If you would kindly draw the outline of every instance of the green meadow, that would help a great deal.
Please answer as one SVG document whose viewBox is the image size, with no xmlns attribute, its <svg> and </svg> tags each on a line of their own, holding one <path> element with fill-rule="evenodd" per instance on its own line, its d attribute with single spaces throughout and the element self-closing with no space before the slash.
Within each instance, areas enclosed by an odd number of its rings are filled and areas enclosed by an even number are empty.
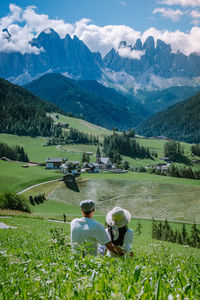
<svg viewBox="0 0 200 300">
<path fill-rule="evenodd" d="M 118 259 L 100 256 L 94 257 L 89 255 L 83 258 L 81 250 L 75 253 L 71 250 L 69 235 L 70 228 L 69 224 L 50 222 L 46 219 L 38 216 L 28 217 L 24 215 L 11 218 L 3 219 L 6 224 L 16 227 L 15 229 L 0 229 L 0 299 L 84 299 L 88 300 L 107 299 L 199 299 L 200 295 L 199 282 L 200 278 L 199 265 L 200 261 L 199 256 L 200 250 L 151 239 L 151 221 L 141 220 L 142 235 L 135 233 L 133 249 L 134 254 L 133 259 L 127 256 Z M 139 220 L 132 219 L 129 226 L 135 231 Z M 95 218 L 104 224 L 105 216 Z M 191 230 L 188 224 L 187 231 Z M 173 223 L 174 227 L 180 226 Z"/>
<path fill-rule="evenodd" d="M 197 181 L 177 178 L 164 177 L 145 173 L 128 173 L 122 174 L 83 174 L 77 180 L 79 192 L 67 188 L 63 182 L 56 182 L 46 183 L 24 192 L 25 197 L 45 192 L 48 200 L 39 205 L 31 206 L 32 214 L 18 212 L 0 211 L 0 215 L 7 217 L 0 221 L 15 227 L 14 229 L 0 229 L 0 299 L 77 299 L 95 300 L 106 299 L 196 299 L 200 298 L 199 280 L 200 250 L 190 247 L 152 239 L 151 234 L 152 223 L 151 219 L 152 215 L 159 219 L 167 218 L 181 222 L 188 222 L 199 221 L 198 212 L 200 188 Z M 114 206 L 119 205 L 130 210 L 133 217 L 128 226 L 134 230 L 133 258 L 125 257 L 117 259 L 101 256 L 82 256 L 82 251 L 74 253 L 71 248 L 69 234 L 71 225 L 52 221 L 56 220 L 63 220 L 63 213 L 65 213 L 68 221 L 81 216 L 79 202 L 87 197 L 97 200 L 97 208 L 93 218 L 104 225 L 106 212 Z M 36 178 L 41 180 L 49 174 L 53 177 L 61 176 L 58 173 L 46 170 L 42 167 L 36 167 L 22 168 L 22 164 L 0 161 L 0 171 L 4 166 L 4 174 L 13 173 L 15 178 L 6 177 L 3 185 L 13 190 L 17 190 L 31 183 Z M 182 227 L 181 223 L 170 223 L 174 230 Z M 137 232 L 137 227 L 139 220 L 141 224 L 141 236 Z M 186 229 L 189 234 L 192 226 L 186 223 Z"/>
<path fill-rule="evenodd" d="M 12 191 L 19 192 L 24 189 L 29 187 L 30 186 L 43 182 L 51 180 L 59 179 L 63 176 L 60 172 L 53 171 L 51 170 L 47 170 L 43 167 L 37 166 L 32 166 L 27 168 L 23 168 L 23 163 L 8 162 L 2 161 L 0 159 L 0 193 L 7 191 Z"/>
<path fill-rule="evenodd" d="M 10 146 L 15 145 L 21 145 L 28 154 L 30 160 L 35 162 L 44 163 L 47 157 L 51 157 L 55 158 L 57 157 L 66 158 L 71 161 L 81 161 L 82 153 L 85 152 L 92 152 L 94 156 L 90 156 L 91 162 L 94 162 L 97 149 L 97 146 L 93 145 L 72 144 L 55 146 L 45 146 L 48 138 L 42 137 L 38 137 L 34 138 L 7 134 L 0 134 L 0 141 L 6 143 Z M 159 158 L 164 156 L 164 145 L 165 141 L 161 140 L 157 140 L 138 138 L 137 140 L 141 146 L 149 147 L 150 151 L 156 151 L 158 154 L 158 158 L 146 159 L 133 158 L 122 156 L 123 159 L 128 161 L 131 166 L 138 167 L 142 166 L 145 167 L 151 164 L 155 164 L 163 162 Z M 87 122 L 83 120 L 68 117 L 60 115 L 60 119 L 56 121 L 64 122 L 68 122 L 72 127 L 89 134 L 91 133 L 98 136 L 102 142 L 104 136 L 108 134 L 112 134 L 112 131 L 102 128 Z M 191 156 L 190 149 L 191 145 L 186 143 L 181 143 L 184 147 L 186 156 L 191 160 Z M 193 167 L 200 169 L 198 165 Z M 82 123 L 87 123 L 83 127 Z"/>
<path fill-rule="evenodd" d="M 47 170 L 41 166 L 31 166 L 23 169 L 23 163 L 0 161 L 0 193 L 6 191 L 13 191 L 18 192 L 39 183 L 43 183 L 28 190 L 23 193 L 28 202 L 30 195 L 34 196 L 39 193 L 45 193 L 47 200 L 39 205 L 31 206 L 31 214 L 16 211 L 0 210 L 0 216 L 4 216 L 0 221 L 17 228 L 10 229 L 0 229 L 0 299 L 10 300 L 15 299 L 84 299 L 89 300 L 114 299 L 166 299 L 170 300 L 181 299 L 200 299 L 200 250 L 190 247 L 152 239 L 152 217 L 159 220 L 168 219 L 173 230 L 181 230 L 183 221 L 186 225 L 186 229 L 189 235 L 193 221 L 200 225 L 200 186 L 198 180 L 161 176 L 145 173 L 130 172 L 122 174 L 103 173 L 99 174 L 82 174 L 76 180 L 75 186 L 67 187 L 61 179 L 63 175 L 60 171 Z M 69 235 L 70 231 L 70 224 L 56 221 L 62 221 L 65 213 L 68 222 L 76 217 L 80 217 L 81 213 L 79 205 L 80 201 L 87 198 L 94 199 L 96 203 L 96 209 L 94 219 L 105 225 L 105 214 L 115 206 L 122 206 L 131 212 L 132 218 L 128 226 L 134 230 L 133 258 L 125 257 L 117 259 L 100 256 L 83 256 L 81 251 L 74 253 L 71 248 Z M 78 145 L 44 146 L 47 139 L 42 137 L 32 138 L 4 134 L 0 134 L 0 140 L 10 145 L 18 145 L 23 146 L 31 161 L 43 163 L 47 157 L 61 157 L 70 160 L 81 160 L 82 152 L 92 152 L 91 161 L 95 161 L 96 145 Z M 78 119 L 67 117 L 60 115 L 57 120 L 54 113 L 55 121 L 69 123 L 70 127 L 99 136 L 101 142 L 104 136 L 113 132 Z M 157 152 L 159 157 L 163 156 L 164 141 L 145 139 L 138 139 L 139 144 Z M 133 166 L 145 166 L 162 162 L 158 159 L 134 159 L 123 157 Z M 190 159 L 190 144 L 184 144 L 185 153 Z M 141 224 L 141 236 L 136 232 L 139 220 Z M 57 180 L 52 182 L 46 182 L 51 180 Z"/>
<path fill-rule="evenodd" d="M 56 122 L 64 123 L 68 123 L 70 128 L 71 127 L 74 128 L 85 133 L 91 134 L 99 137 L 100 140 L 103 141 L 103 137 L 106 135 L 111 135 L 112 133 L 112 131 L 102 127 L 95 125 L 84 120 L 70 117 L 59 114 L 54 113 L 50 115 L 54 120 Z M 59 119 L 56 118 L 56 115 L 60 116 L 59 117 Z"/>
<path fill-rule="evenodd" d="M 68 189 L 62 180 L 53 184 L 49 183 L 34 188 L 24 193 L 28 197 L 40 193 L 45 193 L 48 199 L 44 204 L 43 215 L 45 212 L 48 217 L 51 210 L 50 216 L 53 216 L 53 211 L 58 219 L 62 219 L 63 212 L 70 217 L 72 206 L 78 207 L 80 202 L 85 199 L 94 199 L 97 204 L 97 209 L 98 215 L 104 215 L 115 206 L 121 206 L 129 210 L 133 216 L 137 218 L 150 219 L 154 218 L 161 220 L 167 219 L 172 221 L 193 223 L 194 222 L 200 223 L 200 201 L 199 203 L 200 187 L 198 181 L 178 178 L 165 177 L 143 173 L 127 173 L 123 174 L 82 174 L 77 180 L 77 189 Z M 35 206 L 32 211 L 40 214 L 40 207 Z M 59 208 L 59 212 L 55 210 L 56 203 L 59 203 Z M 69 204 L 70 209 L 67 208 Z M 62 212 L 60 209 L 62 205 Z"/>
<path fill-rule="evenodd" d="M 46 144 L 47 138 L 41 137 L 32 138 L 30 137 L 20 136 L 5 134 L 0 134 L 0 141 L 6 143 L 10 146 L 15 145 L 19 145 L 23 147 L 26 153 L 28 153 L 29 159 L 34 162 L 44 163 L 46 159 L 46 158 L 51 157 L 55 158 L 57 157 L 66 158 L 66 156 L 68 160 L 80 160 L 80 154 L 75 153 L 71 152 L 67 153 L 68 152 L 58 150 L 56 146 L 43 146 Z"/>
</svg>

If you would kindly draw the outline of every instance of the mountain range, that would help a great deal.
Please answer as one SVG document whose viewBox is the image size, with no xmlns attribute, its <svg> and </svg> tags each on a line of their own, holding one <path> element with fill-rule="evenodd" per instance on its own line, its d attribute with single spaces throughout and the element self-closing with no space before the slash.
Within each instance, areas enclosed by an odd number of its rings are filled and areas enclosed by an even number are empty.
<svg viewBox="0 0 200 300">
<path fill-rule="evenodd" d="M 125 41 L 121 41 L 118 50 L 111 49 L 103 59 L 99 53 L 92 52 L 77 36 L 66 35 L 63 39 L 52 29 L 47 29 L 39 34 L 37 38 L 30 41 L 31 45 L 41 50 L 38 54 L 13 52 L 0 52 L 0 77 L 7 79 L 12 82 L 22 85 L 29 83 L 26 87 L 36 95 L 57 105 L 66 112 L 70 112 L 79 117 L 108 128 L 116 127 L 124 130 L 137 126 L 138 132 L 147 135 L 163 135 L 188 141 L 193 141 L 199 140 L 199 134 L 192 119 L 191 125 L 186 126 L 184 119 L 190 124 L 189 116 L 192 118 L 189 107 L 176 104 L 194 95 L 200 91 L 200 57 L 196 52 L 187 56 L 180 52 L 173 52 L 170 45 L 160 40 L 155 41 L 150 35 L 144 42 L 138 39 L 134 45 L 130 45 Z M 196 104 L 196 111 L 193 107 L 194 120 L 199 121 L 196 115 L 200 102 L 192 100 L 186 103 Z M 129 51 L 129 57 L 122 54 L 124 49 Z M 160 112 L 174 104 L 176 105 L 165 112 Z M 180 121 L 177 129 L 173 130 L 173 126 Z M 157 112 L 156 115 L 145 121 L 150 116 Z M 177 112 L 179 108 L 181 115 Z"/>
<path fill-rule="evenodd" d="M 92 80 L 84 81 L 76 81 L 56 73 L 49 74 L 46 74 L 26 85 L 24 87 L 40 98 L 50 101 L 66 112 L 71 113 L 77 117 L 82 118 L 88 121 L 111 129 L 114 127 L 124 130 L 135 127 L 136 125 L 140 123 L 150 115 L 140 103 L 136 103 L 132 100 L 124 96 L 112 89 L 105 87 L 96 81 Z"/>
<path fill-rule="evenodd" d="M 19 84 L 25 84 L 35 79 L 48 72 L 54 72 L 63 74 L 73 79 L 89 80 L 97 80 L 105 86 L 113 87 L 124 93 L 133 95 L 139 90 L 151 90 L 164 89 L 173 86 L 198 86 L 200 78 L 200 55 L 193 53 L 187 56 L 180 52 L 174 53 L 169 45 L 160 40 L 154 41 L 153 37 L 149 36 L 143 44 L 139 38 L 134 45 L 130 45 L 125 41 L 120 42 L 118 51 L 112 48 L 103 59 L 99 53 L 93 53 L 75 34 L 73 38 L 68 34 L 63 39 L 52 29 L 47 29 L 39 34 L 38 37 L 30 41 L 31 45 L 41 50 L 38 54 L 28 53 L 22 54 L 18 52 L 0 52 L 0 77 Z M 119 54 L 122 49 L 128 49 L 131 54 L 140 53 L 139 57 L 133 58 L 136 56 L 125 57 Z"/>
<path fill-rule="evenodd" d="M 59 35 L 52 29 L 48 29 L 50 30 L 41 32 L 38 37 L 29 42 L 33 46 L 42 49 L 39 54 L 28 53 L 22 54 L 18 52 L 6 53 L 0 52 L 0 76 L 15 83 L 22 84 L 29 82 L 45 73 L 52 72 L 63 73 L 69 77 L 89 79 L 97 79 L 101 77 L 100 65 L 101 63 L 101 57 L 99 53 L 92 53 L 84 43 L 75 36 L 72 38 L 67 34 L 64 39 L 61 39 Z"/>
<path fill-rule="evenodd" d="M 199 85 L 200 67 L 200 58 L 199 54 L 193 53 L 187 56 L 180 52 L 176 53 L 172 52 L 171 46 L 158 39 L 155 44 L 154 38 L 149 36 L 143 44 L 139 38 L 134 45 L 128 45 L 125 41 L 121 42 L 120 47 L 130 49 L 130 52 L 138 51 L 142 54 L 140 59 L 123 57 L 119 55 L 119 53 L 112 48 L 109 53 L 103 59 L 105 67 L 113 72 L 123 75 L 128 74 L 129 76 L 125 78 L 125 82 L 124 85 L 128 91 L 131 87 L 131 80 L 135 90 L 140 89 L 160 89 L 167 88 L 171 86 L 192 86 Z"/>
</svg>

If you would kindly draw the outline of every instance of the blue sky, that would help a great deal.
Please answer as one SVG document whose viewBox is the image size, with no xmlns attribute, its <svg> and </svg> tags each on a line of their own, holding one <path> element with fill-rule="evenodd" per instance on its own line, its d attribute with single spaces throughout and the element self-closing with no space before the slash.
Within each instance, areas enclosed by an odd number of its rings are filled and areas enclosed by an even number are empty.
<svg viewBox="0 0 200 300">
<path fill-rule="evenodd" d="M 187 15 L 180 16 L 178 20 L 172 20 L 170 17 L 164 16 L 164 12 L 154 12 L 155 9 L 163 9 L 168 10 L 170 9 L 175 11 L 179 10 L 185 12 L 191 6 L 171 5 L 161 4 L 161 1 L 149 0 L 59 0 L 55 1 L 49 0 L 19 0 L 11 1 L 3 0 L 0 5 L 0 17 L 6 16 L 9 12 L 9 4 L 13 3 L 23 8 L 32 5 L 37 6 L 37 13 L 46 14 L 51 18 L 63 19 L 67 22 L 73 23 L 83 18 L 89 18 L 97 25 L 101 26 L 108 25 L 127 25 L 137 30 L 144 31 L 150 27 L 155 27 L 158 29 L 166 29 L 173 31 L 178 29 L 182 31 L 186 32 L 192 28 L 192 19 Z"/>
<path fill-rule="evenodd" d="M 198 42 L 200 39 L 200 0 L 56 0 L 17 0 L 13 1 L 2 0 L 0 4 L 0 51 L 11 51 L 15 49 L 23 53 L 28 52 L 37 52 L 41 50 L 30 48 L 28 41 L 39 34 L 39 32 L 49 27 L 54 28 L 62 38 L 68 33 L 72 36 L 76 34 L 79 38 L 85 42 L 92 51 L 99 51 L 104 55 L 113 47 L 117 50 L 121 40 L 125 40 L 130 44 L 134 44 L 137 38 L 141 38 L 143 42 L 150 35 L 154 36 L 155 40 L 159 38 L 171 44 L 173 51 L 181 51 L 187 55 L 193 52 L 200 52 L 200 46 Z M 8 28 L 12 38 L 9 41 L 4 30 L 2 34 L 3 28 Z M 129 56 L 128 50 L 124 49 L 123 54 Z M 140 57 L 138 53 L 132 54 L 133 56 Z"/>
</svg>

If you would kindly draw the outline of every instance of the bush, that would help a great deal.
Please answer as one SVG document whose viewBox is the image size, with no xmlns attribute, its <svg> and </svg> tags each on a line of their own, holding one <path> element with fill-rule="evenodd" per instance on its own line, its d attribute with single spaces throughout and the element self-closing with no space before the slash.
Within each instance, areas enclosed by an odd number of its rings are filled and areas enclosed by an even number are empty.
<svg viewBox="0 0 200 300">
<path fill-rule="evenodd" d="M 26 201 L 24 197 L 13 192 L 6 192 L 0 195 L 0 208 L 5 209 L 18 210 L 26 212 L 31 212 L 30 208 Z"/>
<path fill-rule="evenodd" d="M 47 200 L 45 196 L 45 193 L 42 194 L 38 193 L 40 194 L 36 194 L 34 197 L 30 196 L 29 199 L 32 205 L 38 204 L 38 206 L 41 202 L 42 203 Z"/>
</svg>

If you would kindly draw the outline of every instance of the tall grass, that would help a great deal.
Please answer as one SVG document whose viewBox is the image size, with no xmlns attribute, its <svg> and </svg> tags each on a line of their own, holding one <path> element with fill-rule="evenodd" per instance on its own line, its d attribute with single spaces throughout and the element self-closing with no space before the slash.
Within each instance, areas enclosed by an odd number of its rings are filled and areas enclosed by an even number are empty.
<svg viewBox="0 0 200 300">
<path fill-rule="evenodd" d="M 97 299 L 200 299 L 200 291 L 199 282 L 200 278 L 199 265 L 200 261 L 198 255 L 195 256 L 190 250 L 183 254 L 180 247 L 179 253 L 175 253 L 171 252 L 168 243 L 161 243 L 153 242 L 151 248 L 141 247 L 134 247 L 134 258 L 125 257 L 117 259 L 113 258 L 87 256 L 83 258 L 81 252 L 74 254 L 71 250 L 69 243 L 69 226 L 61 224 L 52 224 L 44 220 L 15 218 L 8 222 L 18 226 L 18 229 L 0 231 L 0 299 Z"/>
</svg>

